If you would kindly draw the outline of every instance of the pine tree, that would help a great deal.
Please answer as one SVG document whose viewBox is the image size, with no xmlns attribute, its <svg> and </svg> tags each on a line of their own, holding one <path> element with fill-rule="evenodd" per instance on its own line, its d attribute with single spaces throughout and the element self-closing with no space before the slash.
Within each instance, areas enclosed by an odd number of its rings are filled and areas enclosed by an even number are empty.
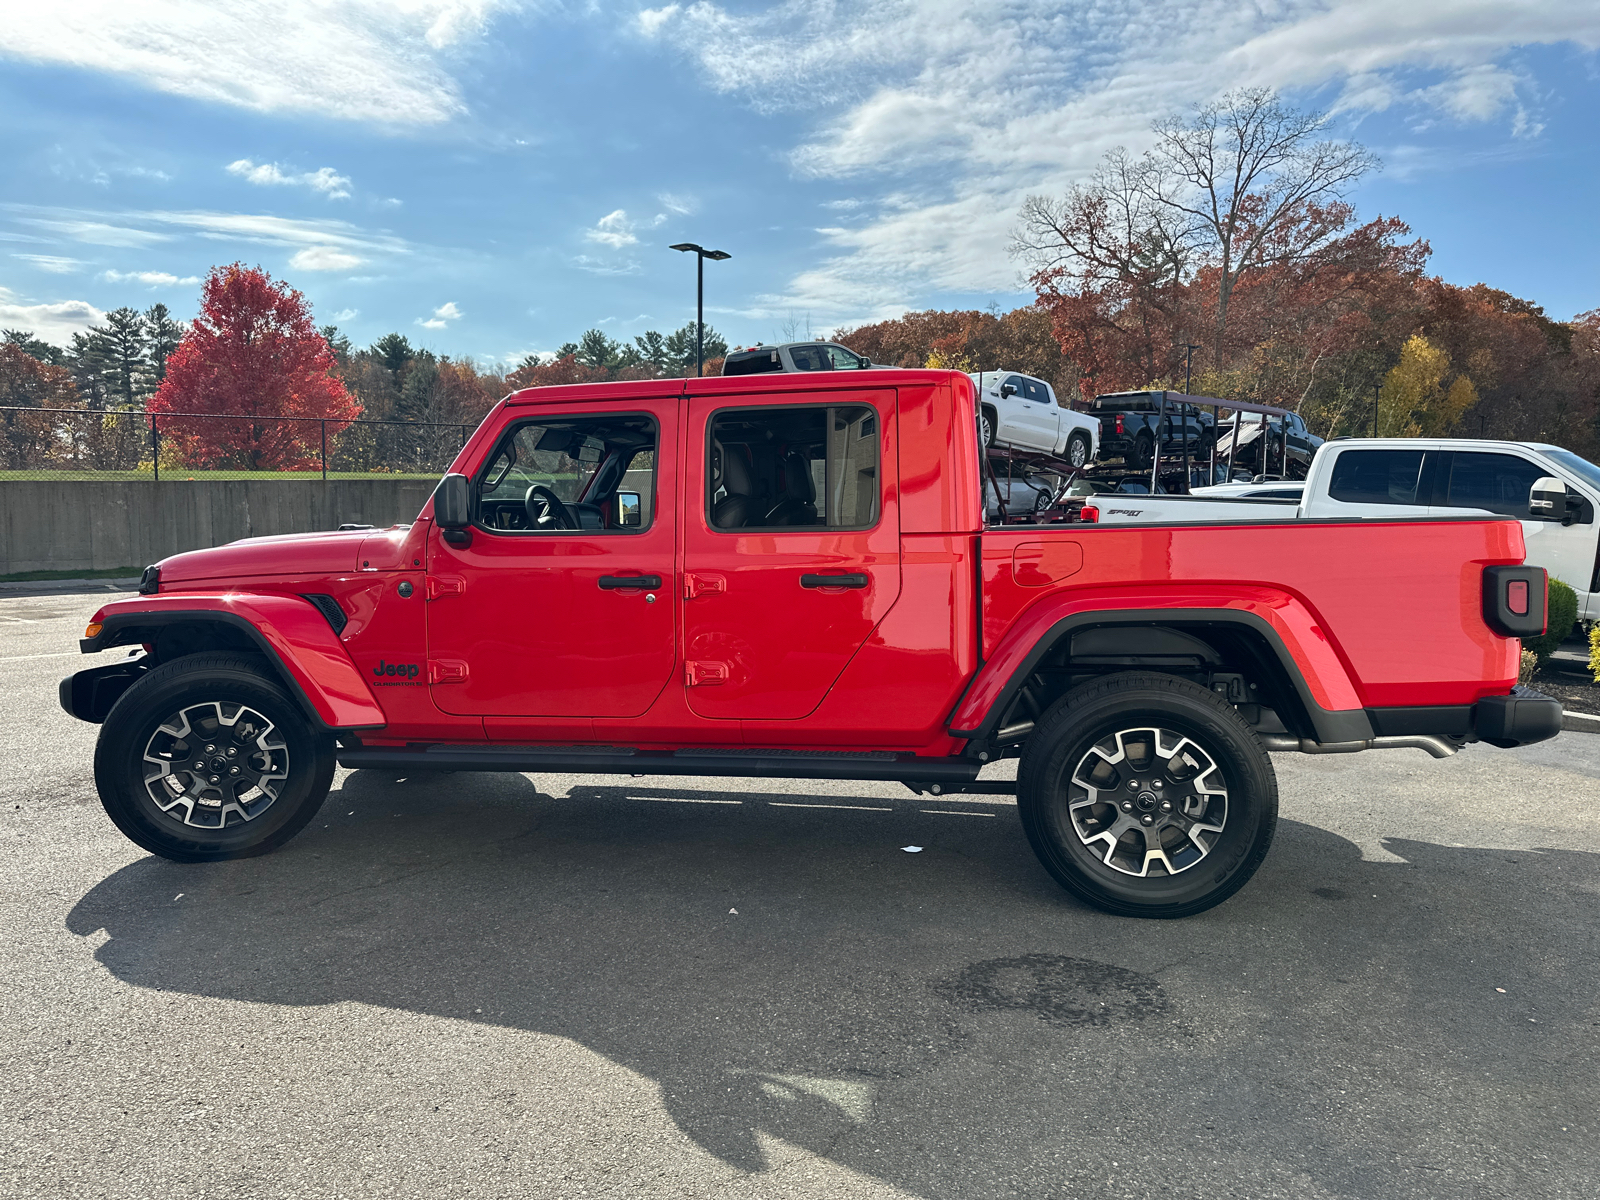
<svg viewBox="0 0 1600 1200">
<path fill-rule="evenodd" d="M 112 398 L 113 364 L 108 344 L 103 332 L 99 327 L 91 326 L 85 333 L 73 333 L 67 355 L 67 365 L 87 406 L 92 409 L 105 409 Z"/>
<path fill-rule="evenodd" d="M 144 315 L 150 372 L 157 387 L 165 377 L 167 359 L 180 342 L 185 331 L 183 323 L 172 320 L 169 311 L 164 304 L 157 302 Z"/>
<path fill-rule="evenodd" d="M 13 345 L 38 361 L 53 366 L 65 366 L 67 362 L 67 353 L 62 349 L 35 337 L 31 331 L 6 329 L 0 331 L 0 344 Z"/>
</svg>

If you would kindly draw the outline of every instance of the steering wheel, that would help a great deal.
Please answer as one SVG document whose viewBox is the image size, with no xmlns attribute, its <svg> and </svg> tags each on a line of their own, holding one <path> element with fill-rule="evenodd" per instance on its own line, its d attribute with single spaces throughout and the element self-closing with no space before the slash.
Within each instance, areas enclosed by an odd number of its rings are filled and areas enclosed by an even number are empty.
<svg viewBox="0 0 1600 1200">
<path fill-rule="evenodd" d="M 553 491 L 544 485 L 533 485 L 527 490 L 524 501 L 530 522 L 537 528 L 547 519 L 558 529 L 576 530 L 580 527 L 574 515 Z"/>
</svg>

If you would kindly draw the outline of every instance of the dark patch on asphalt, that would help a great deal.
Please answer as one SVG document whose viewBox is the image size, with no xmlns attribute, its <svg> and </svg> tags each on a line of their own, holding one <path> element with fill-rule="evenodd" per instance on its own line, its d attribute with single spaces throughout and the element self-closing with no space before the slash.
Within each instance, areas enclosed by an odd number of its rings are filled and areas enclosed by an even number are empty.
<svg viewBox="0 0 1600 1200">
<path fill-rule="evenodd" d="M 988 960 L 972 964 L 953 978 L 935 983 L 933 991 L 951 1003 L 972 1012 L 997 1011 L 1029 1011 L 1049 1024 L 1063 1027 L 1096 1026 L 1163 1015 L 1170 1010 L 1171 1004 L 1159 982 L 1151 976 L 1093 960 L 1050 954 L 1030 954 L 1017 957 Z"/>
<path fill-rule="evenodd" d="M 1347 893 L 1340 889 L 1329 887 L 1319 887 L 1311 890 L 1313 894 L 1324 899 L 1332 901 L 1348 899 Z"/>
</svg>

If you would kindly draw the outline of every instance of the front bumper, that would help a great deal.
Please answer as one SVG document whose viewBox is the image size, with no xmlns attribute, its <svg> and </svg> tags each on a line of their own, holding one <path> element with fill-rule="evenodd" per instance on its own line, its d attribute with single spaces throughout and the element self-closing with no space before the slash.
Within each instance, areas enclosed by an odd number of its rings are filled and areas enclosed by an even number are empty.
<svg viewBox="0 0 1600 1200">
<path fill-rule="evenodd" d="M 1499 747 L 1506 748 L 1530 744 L 1549 739 L 1561 731 L 1563 713 L 1560 701 L 1527 687 L 1518 684 L 1509 695 L 1488 697 L 1480 700 L 1473 706 L 1473 730 L 1477 738 Z"/>
</svg>

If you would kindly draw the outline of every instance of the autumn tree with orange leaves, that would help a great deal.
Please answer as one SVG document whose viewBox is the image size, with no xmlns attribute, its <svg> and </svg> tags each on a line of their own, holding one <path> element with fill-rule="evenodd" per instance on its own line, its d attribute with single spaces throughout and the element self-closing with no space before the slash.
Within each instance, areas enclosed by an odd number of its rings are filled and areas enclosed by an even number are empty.
<svg viewBox="0 0 1600 1200">
<path fill-rule="evenodd" d="M 237 263 L 212 269 L 203 287 L 199 314 L 166 365 L 166 377 L 146 407 L 151 414 L 175 414 L 157 419 L 163 439 L 186 465 L 214 469 L 269 470 L 311 470 L 319 465 L 324 429 L 331 439 L 362 412 L 337 373 L 337 361 L 325 337 L 314 327 L 309 306 L 300 292 L 273 280 L 265 271 Z M 176 414 L 239 414 L 235 419 L 210 419 Z"/>
</svg>

